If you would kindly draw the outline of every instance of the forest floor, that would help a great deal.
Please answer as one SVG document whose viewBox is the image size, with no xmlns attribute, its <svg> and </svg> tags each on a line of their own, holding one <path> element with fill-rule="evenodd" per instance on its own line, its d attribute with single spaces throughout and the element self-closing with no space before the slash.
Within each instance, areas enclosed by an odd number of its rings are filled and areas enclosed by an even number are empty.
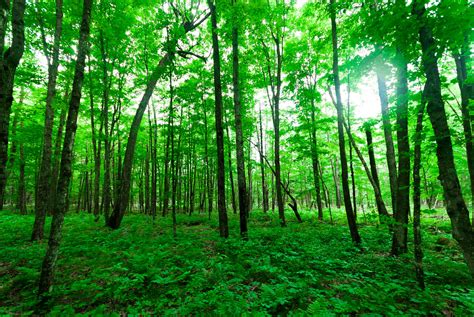
<svg viewBox="0 0 474 317">
<path fill-rule="evenodd" d="M 374 217 L 368 217 L 367 224 L 360 215 L 360 230 L 363 241 L 363 251 L 352 246 L 343 211 L 334 211 L 335 225 L 316 221 L 314 212 L 303 212 L 304 224 L 295 223 L 291 214 L 287 215 L 290 220 L 287 228 L 280 228 L 276 213 L 265 215 L 259 211 L 253 211 L 249 223 L 249 242 L 241 241 L 238 234 L 238 216 L 230 215 L 231 238 L 224 240 L 219 238 L 217 219 L 207 220 L 206 215 L 178 216 L 178 237 L 173 240 L 170 220 L 158 218 L 154 225 L 146 215 L 126 215 L 120 229 L 113 231 L 94 221 L 93 216 L 88 214 L 71 214 L 66 217 L 63 241 L 49 307 L 52 315 L 82 314 L 87 315 L 131 314 L 136 315 L 222 315 L 229 316 L 246 314 L 271 315 L 352 315 L 383 316 L 399 315 L 474 316 L 474 286 L 458 247 L 451 239 L 449 220 L 444 212 L 424 214 L 422 218 L 427 289 L 423 292 L 416 286 L 411 253 L 400 258 L 389 257 L 390 237 L 386 227 L 376 225 Z M 0 314 L 32 314 L 36 301 L 37 279 L 47 243 L 31 243 L 29 239 L 34 218 L 5 211 L 0 213 Z"/>
</svg>

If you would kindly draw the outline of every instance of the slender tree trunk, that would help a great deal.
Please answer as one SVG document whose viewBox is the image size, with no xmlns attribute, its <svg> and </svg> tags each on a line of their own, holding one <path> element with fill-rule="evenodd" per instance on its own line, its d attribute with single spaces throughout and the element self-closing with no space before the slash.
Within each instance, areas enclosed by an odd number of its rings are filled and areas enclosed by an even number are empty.
<svg viewBox="0 0 474 317">
<path fill-rule="evenodd" d="M 99 214 L 100 183 L 101 161 L 101 143 L 100 138 L 97 137 L 97 134 L 95 122 L 95 107 L 94 102 L 93 87 L 92 74 L 89 65 L 89 89 L 90 111 L 90 120 L 92 139 L 93 152 L 94 162 L 94 170 L 93 211 L 96 220 L 98 220 Z M 99 129 L 99 136 L 102 132 L 102 127 L 103 119 Z"/>
<path fill-rule="evenodd" d="M 167 134 L 165 150 L 164 167 L 164 177 L 163 202 L 162 217 L 166 216 L 168 212 L 169 201 L 170 195 L 170 179 L 169 175 L 170 155 L 171 135 L 173 127 L 172 128 L 173 112 L 173 108 L 174 92 L 172 78 L 172 71 L 170 71 L 169 78 L 169 108 L 167 130 Z"/>
<path fill-rule="evenodd" d="M 418 110 L 415 137 L 414 157 L 413 168 L 413 222 L 414 244 L 414 249 L 415 271 L 418 284 L 421 289 L 425 289 L 424 276 L 423 263 L 422 240 L 420 219 L 421 213 L 421 185 L 420 187 L 421 180 L 420 176 L 421 156 L 421 148 L 423 124 L 423 119 L 425 108 L 425 101 L 423 97 Z"/>
<path fill-rule="evenodd" d="M 61 145 L 63 137 L 63 132 L 66 121 L 66 116 L 67 112 L 64 107 L 61 111 L 58 129 L 56 134 L 54 155 L 52 165 L 52 173 L 50 187 L 49 201 L 48 206 L 48 210 L 54 210 L 54 207 L 56 199 L 56 190 L 58 182 L 59 172 L 60 167 Z"/>
<path fill-rule="evenodd" d="M 109 96 L 112 83 L 111 76 L 109 76 L 108 65 L 109 64 L 108 59 L 105 40 L 102 31 L 99 36 L 102 61 L 103 82 L 102 111 L 103 117 L 102 115 L 104 133 L 103 137 L 104 141 L 104 177 L 102 191 L 102 196 L 103 213 L 106 220 L 109 216 L 112 196 L 111 191 L 111 141 L 110 143 L 112 132 L 109 126 Z M 113 64 L 111 71 L 113 74 Z"/>
<path fill-rule="evenodd" d="M 229 233 L 228 230 L 228 223 L 225 199 L 225 168 L 223 128 L 222 124 L 223 116 L 222 90 L 221 79 L 221 75 L 220 56 L 217 29 L 217 17 L 216 8 L 212 0 L 208 0 L 208 3 L 211 13 L 212 39 L 213 45 L 214 79 L 215 101 L 215 118 L 216 132 L 217 154 L 217 176 L 218 198 L 219 228 L 221 237 L 227 238 Z"/>
<path fill-rule="evenodd" d="M 264 161 L 263 156 L 265 152 L 264 148 L 263 133 L 262 115 L 261 110 L 261 106 L 259 109 L 259 134 L 256 135 L 259 137 L 259 143 L 260 163 L 261 174 L 262 196 L 262 203 L 263 211 L 264 213 L 268 212 L 269 208 L 269 194 L 268 185 L 266 184 L 265 175 L 265 165 Z"/>
<path fill-rule="evenodd" d="M 333 57 L 333 67 L 334 83 L 336 95 L 336 99 L 338 122 L 339 145 L 341 165 L 341 174 L 343 189 L 344 202 L 347 218 L 352 240 L 355 244 L 361 244 L 361 239 L 358 230 L 354 213 L 352 207 L 348 179 L 347 160 L 346 155 L 344 135 L 344 127 L 343 108 L 341 100 L 339 75 L 338 60 L 337 28 L 336 23 L 336 17 L 335 0 L 330 0 L 330 4 L 332 33 Z"/>
<path fill-rule="evenodd" d="M 391 254 L 398 255 L 408 252 L 407 242 L 408 238 L 408 220 L 410 209 L 410 190 L 410 153 L 408 131 L 408 80 L 407 75 L 408 69 L 407 64 L 402 52 L 398 49 L 396 54 L 397 74 L 397 125 L 398 165 L 396 209 L 394 213 L 395 223 L 392 242 L 392 247 Z"/>
<path fill-rule="evenodd" d="M 321 222 L 323 219 L 323 209 L 321 197 L 320 183 L 319 172 L 319 166 L 320 166 L 318 149 L 316 132 L 316 128 L 315 109 L 314 101 L 312 98 L 311 103 L 311 148 L 312 158 L 313 178 L 315 187 L 317 207 L 318 209 L 318 218 Z"/>
<path fill-rule="evenodd" d="M 88 39 L 90 31 L 90 22 L 92 6 L 92 0 L 84 0 L 83 5 L 83 10 L 78 49 L 73 85 L 66 126 L 66 130 L 62 153 L 60 172 L 56 197 L 56 202 L 46 254 L 43 261 L 39 283 L 39 291 L 38 296 L 42 296 L 49 291 L 53 281 L 53 276 L 58 255 L 60 243 L 62 238 L 62 227 L 66 211 L 68 191 L 72 172 L 73 147 L 77 126 L 77 122 L 83 82 L 86 55 L 88 50 Z"/>
<path fill-rule="evenodd" d="M 35 204 L 35 219 L 31 241 L 43 239 L 45 218 L 49 201 L 51 178 L 52 141 L 54 119 L 54 114 L 53 103 L 56 93 L 56 85 L 59 63 L 59 55 L 60 43 L 62 34 L 63 4 L 62 0 L 56 0 L 56 20 L 54 37 L 52 51 L 52 62 L 48 53 L 49 48 L 45 38 L 44 25 L 40 23 L 41 36 L 43 40 L 44 52 L 48 62 L 48 78 L 46 102 L 45 112 L 42 156 L 39 177 L 37 184 L 37 192 Z"/>
<path fill-rule="evenodd" d="M 349 165 L 351 178 L 352 194 L 353 206 L 353 210 L 356 221 L 357 221 L 357 199 L 356 194 L 355 177 L 353 159 L 353 148 L 351 143 L 349 143 Z M 350 86 L 349 75 L 351 74 L 348 74 L 347 84 L 348 88 L 347 103 L 347 118 L 348 134 L 351 135 L 351 122 L 350 99 Z"/>
<path fill-rule="evenodd" d="M 336 206 L 338 209 L 341 208 L 341 200 L 340 187 L 338 173 L 339 175 L 338 170 L 336 162 L 331 158 L 330 160 L 332 173 L 335 187 L 336 201 Z"/>
<path fill-rule="evenodd" d="M 470 183 L 471 193 L 472 221 L 474 225 L 474 142 L 472 131 L 472 116 L 470 108 L 470 101 L 474 98 L 472 90 L 474 92 L 473 84 L 467 82 L 467 73 L 466 58 L 469 54 L 469 50 L 463 48 L 460 54 L 455 54 L 454 57 L 456 65 L 457 79 L 461 95 L 461 104 L 462 120 L 465 140 L 465 144 Z M 463 46 L 469 47 L 469 44 Z"/>
<path fill-rule="evenodd" d="M 439 173 L 439 178 L 443 187 L 445 201 L 447 212 L 451 220 L 452 229 L 452 235 L 458 242 L 463 252 L 465 260 L 472 275 L 474 275 L 474 232 L 471 226 L 469 216 L 469 212 L 463 197 L 459 180 L 455 166 L 451 137 L 441 92 L 441 84 L 435 48 L 436 44 L 430 28 L 427 24 L 425 16 L 426 11 L 423 4 L 415 0 L 413 3 L 413 13 L 418 20 L 419 24 L 419 40 L 421 44 L 423 55 L 422 62 L 425 74 L 427 80 L 426 87 L 427 109 L 434 132 L 437 145 L 437 153 Z"/>
<path fill-rule="evenodd" d="M 365 127 L 366 136 L 367 140 L 367 144 L 369 157 L 371 174 L 375 184 L 379 189 L 381 188 L 377 170 L 375 157 L 373 148 L 372 135 L 371 129 L 370 125 L 366 124 Z M 380 200 L 376 198 L 376 202 L 377 210 L 379 215 L 379 219 L 381 223 L 385 222 L 385 217 L 388 217 L 388 213 L 385 207 Z"/>
<path fill-rule="evenodd" d="M 4 205 L 7 176 L 6 168 L 8 159 L 9 127 L 11 108 L 13 101 L 13 92 L 16 70 L 23 55 L 25 38 L 24 25 L 25 0 L 13 0 L 12 15 L 11 38 L 11 46 L 7 48 L 5 43 L 8 17 L 10 13 L 10 1 L 0 1 L 0 53 L 0 83 L 0 210 L 2 210 Z"/>
<path fill-rule="evenodd" d="M 396 213 L 397 181 L 397 171 L 394 146 L 392 135 L 392 128 L 390 120 L 390 115 L 389 106 L 386 83 L 386 75 L 387 69 L 382 59 L 382 56 L 379 55 L 377 60 L 376 71 L 379 95 L 381 104 L 381 109 L 383 126 L 386 148 L 386 155 L 389 174 L 391 196 L 392 202 L 392 212 Z"/>
<path fill-rule="evenodd" d="M 18 185 L 17 204 L 16 208 L 18 209 L 21 214 L 27 214 L 26 199 L 26 195 L 25 172 L 25 165 L 26 165 L 24 153 L 24 144 L 22 140 L 19 144 L 19 176 Z M 20 127 L 22 131 L 24 127 L 23 122 L 20 122 Z"/>
<path fill-rule="evenodd" d="M 226 125 L 226 130 L 228 142 L 228 158 L 229 174 L 229 178 L 231 190 L 231 203 L 234 215 L 235 214 L 237 213 L 237 209 L 235 197 L 234 180 L 232 168 L 232 159 L 231 142 L 228 125 Z"/>
</svg>

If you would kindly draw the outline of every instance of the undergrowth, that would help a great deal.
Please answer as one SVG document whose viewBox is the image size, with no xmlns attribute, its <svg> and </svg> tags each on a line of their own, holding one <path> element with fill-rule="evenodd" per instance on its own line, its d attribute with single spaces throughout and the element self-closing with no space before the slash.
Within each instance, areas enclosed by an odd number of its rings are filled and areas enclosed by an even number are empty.
<svg viewBox="0 0 474 317">
<path fill-rule="evenodd" d="M 304 224 L 289 222 L 288 228 L 280 228 L 277 215 L 253 211 L 249 223 L 249 242 L 242 241 L 238 235 L 238 216 L 230 215 L 231 238 L 224 240 L 218 237 L 217 219 L 208 220 L 206 215 L 178 216 L 178 237 L 173 240 L 171 224 L 168 219 L 157 219 L 155 224 L 145 215 L 127 215 L 120 229 L 113 231 L 94 221 L 93 216 L 88 214 L 71 214 L 66 217 L 63 241 L 50 300 L 47 304 L 52 316 L 79 314 L 88 315 L 226 315 L 314 315 L 318 316 L 351 315 L 470 316 L 474 314 L 474 292 L 471 279 L 459 249 L 450 237 L 450 227 L 448 219 L 440 213 L 425 213 L 423 219 L 423 232 L 427 289 L 423 291 L 416 286 L 411 253 L 399 258 L 389 257 L 390 236 L 386 227 L 377 225 L 371 215 L 359 220 L 363 246 L 362 250 L 352 245 L 342 212 L 334 211 L 335 225 L 317 221 L 313 212 L 303 212 Z M 46 242 L 36 243 L 29 242 L 34 217 L 3 211 L 0 215 L 0 314 L 32 314 L 37 301 L 36 290 L 42 258 L 45 252 Z"/>
</svg>

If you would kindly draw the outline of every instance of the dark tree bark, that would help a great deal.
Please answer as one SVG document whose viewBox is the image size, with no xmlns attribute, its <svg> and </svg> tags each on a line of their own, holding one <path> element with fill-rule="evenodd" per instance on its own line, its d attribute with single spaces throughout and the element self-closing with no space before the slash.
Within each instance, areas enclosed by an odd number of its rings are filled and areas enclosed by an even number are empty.
<svg viewBox="0 0 474 317">
<path fill-rule="evenodd" d="M 228 125 L 227 123 L 226 128 L 226 132 L 228 143 L 228 161 L 229 175 L 229 179 L 231 190 L 231 204 L 234 215 L 235 214 L 237 213 L 237 209 L 235 197 L 234 179 L 233 175 L 232 164 L 232 159 L 231 142 Z"/>
<path fill-rule="evenodd" d="M 13 172 L 17 156 L 17 135 L 18 119 L 19 115 L 17 110 L 14 115 L 12 124 L 11 133 L 11 141 L 10 150 L 7 169 L 8 176 L 7 179 L 9 178 L 11 173 Z M 15 187 L 12 181 L 10 192 L 10 204 L 14 206 L 15 192 Z"/>
<path fill-rule="evenodd" d="M 162 58 L 151 74 L 147 82 L 146 88 L 132 122 L 129 135 L 122 166 L 122 171 L 120 179 L 120 194 L 116 201 L 111 215 L 107 221 L 107 226 L 113 229 L 119 228 L 124 215 L 129 203 L 131 183 L 131 177 L 133 164 L 133 160 L 140 124 L 155 87 L 158 81 L 167 71 L 169 65 L 174 57 L 178 41 L 178 38 L 174 38 L 169 41 L 167 46 L 168 50 Z M 207 14 L 198 21 L 186 21 L 182 26 L 184 32 L 177 33 L 182 36 L 198 27 L 203 22 L 208 18 Z"/>
<path fill-rule="evenodd" d="M 77 127 L 77 120 L 82 90 L 84 75 L 85 61 L 89 45 L 88 40 L 90 32 L 90 24 L 92 5 L 92 0 L 84 0 L 83 5 L 83 10 L 78 49 L 73 85 L 66 125 L 66 129 L 62 152 L 60 172 L 57 190 L 55 208 L 51 228 L 47 251 L 43 261 L 39 283 L 39 290 L 38 294 L 40 297 L 49 291 L 53 281 L 53 276 L 58 255 L 60 243 L 62 238 L 62 227 L 67 206 L 67 200 L 69 184 L 72 174 L 72 169 L 73 150 L 75 135 Z"/>
<path fill-rule="evenodd" d="M 361 239 L 358 230 L 354 213 L 353 211 L 348 180 L 348 173 L 346 152 L 345 148 L 343 108 L 341 100 L 340 85 L 339 75 L 338 56 L 337 31 L 336 20 L 336 15 L 335 0 L 330 0 L 331 23 L 332 29 L 333 64 L 333 71 L 336 100 L 338 123 L 338 127 L 339 145 L 341 165 L 341 175 L 343 190 L 344 202 L 346 214 L 351 235 L 352 241 L 356 244 L 361 244 Z"/>
<path fill-rule="evenodd" d="M 420 219 L 421 213 L 421 180 L 420 176 L 421 158 L 421 150 L 423 123 L 423 118 L 425 110 L 425 99 L 423 96 L 418 111 L 416 129 L 414 140 L 415 144 L 414 149 L 413 176 L 413 223 L 414 245 L 414 249 L 415 271 L 418 284 L 421 289 L 425 289 L 423 263 L 423 253 L 421 244 L 422 240 Z"/>
<path fill-rule="evenodd" d="M 349 164 L 351 179 L 352 192 L 353 210 L 356 221 L 357 221 L 357 200 L 356 193 L 355 178 L 353 154 L 353 148 L 351 142 L 349 142 Z M 350 96 L 350 84 L 349 77 L 350 79 L 350 74 L 348 74 L 347 84 L 348 88 L 347 101 L 347 117 L 348 135 L 351 135 L 351 125 Z"/>
<path fill-rule="evenodd" d="M 396 208 L 394 215 L 395 222 L 393 234 L 391 254 L 398 255 L 408 252 L 407 242 L 408 238 L 408 220 L 410 209 L 410 190 L 410 154 L 408 130 L 408 80 L 407 75 L 408 67 L 404 56 L 400 49 L 397 49 L 396 57 L 397 77 L 397 122 L 398 168 L 397 185 Z"/>
<path fill-rule="evenodd" d="M 470 106 L 470 102 L 474 97 L 474 84 L 466 82 L 467 78 L 467 71 L 466 60 L 469 55 L 469 43 L 463 45 L 460 54 L 454 54 L 454 57 L 456 65 L 457 79 L 461 95 L 461 102 L 462 122 L 464 133 L 467 162 L 470 179 L 471 196 L 472 214 L 473 212 L 472 220 L 474 223 L 474 142 L 472 131 L 472 120 L 473 114 L 471 114 Z"/>
<path fill-rule="evenodd" d="M 351 133 L 348 125 L 346 121 L 342 117 L 343 121 L 343 125 L 347 133 L 349 140 L 357 155 L 360 161 L 373 188 L 377 205 L 381 206 L 381 214 L 388 214 L 385 204 L 382 197 L 380 188 L 377 184 L 360 150 Z M 334 98 L 331 91 L 329 89 L 329 93 L 333 103 L 337 108 L 337 102 Z"/>
<path fill-rule="evenodd" d="M 413 3 L 413 15 L 418 19 L 419 25 L 419 39 L 423 53 L 422 62 L 426 78 L 426 90 L 427 110 L 434 132 L 437 145 L 437 156 L 438 160 L 439 176 L 443 189 L 447 212 L 451 220 L 452 229 L 452 235 L 458 242 L 463 252 L 465 260 L 472 275 L 474 275 L 474 232 L 470 224 L 469 213 L 462 192 L 454 162 L 454 158 L 451 137 L 441 92 L 441 84 L 438 66 L 438 59 L 436 55 L 436 43 L 432 35 L 432 31 L 425 18 L 426 9 L 423 4 L 415 0 Z"/>
<path fill-rule="evenodd" d="M 24 144 L 22 140 L 19 144 L 19 175 L 18 184 L 17 203 L 16 207 L 21 214 L 27 214 L 26 199 L 27 199 L 26 195 L 25 172 L 25 167 L 26 165 L 24 153 Z M 20 122 L 20 129 L 24 130 L 24 126 L 23 122 Z"/>
<path fill-rule="evenodd" d="M 334 161 L 333 158 L 330 158 L 330 161 L 333 179 L 335 188 L 336 200 L 336 206 L 338 209 L 341 208 L 341 201 L 340 186 L 338 174 L 337 162 Z"/>
<path fill-rule="evenodd" d="M 56 190 L 58 182 L 59 172 L 60 167 L 61 145 L 63 137 L 63 133 L 64 127 L 66 120 L 66 115 L 67 113 L 64 107 L 61 111 L 58 129 L 56 135 L 54 150 L 54 154 L 52 162 L 52 173 L 51 178 L 49 199 L 48 206 L 48 210 L 53 210 L 55 205 L 56 197 Z M 65 95 L 66 99 L 68 96 L 68 92 Z"/>
<path fill-rule="evenodd" d="M 228 223 L 225 199 L 225 167 L 224 146 L 223 127 L 222 123 L 223 119 L 222 87 L 221 80 L 221 75 L 220 56 L 217 29 L 217 15 L 216 8 L 212 0 L 208 0 L 208 4 L 211 12 L 212 40 L 213 45 L 214 79 L 215 103 L 215 120 L 216 132 L 217 154 L 217 176 L 218 198 L 219 227 L 220 231 L 220 236 L 226 238 L 228 237 Z"/>
<path fill-rule="evenodd" d="M 8 17 L 10 13 L 10 1 L 1 1 L 0 4 L 0 210 L 4 209 L 3 208 L 7 178 L 8 145 L 9 133 L 9 127 L 11 108 L 13 101 L 13 94 L 15 74 L 20 61 L 23 55 L 25 38 L 24 25 L 25 0 L 14 0 L 12 10 L 11 41 L 11 46 L 7 48 L 6 45 Z"/>
<path fill-rule="evenodd" d="M 392 126 L 390 120 L 389 104 L 388 99 L 385 75 L 387 71 L 387 67 L 383 61 L 382 56 L 378 56 L 376 70 L 378 89 L 381 105 L 381 109 L 383 126 L 386 148 L 386 155 L 389 174 L 392 208 L 392 212 L 396 213 L 397 181 L 397 171 L 394 146 L 392 135 Z"/>
<path fill-rule="evenodd" d="M 60 43 L 62 34 L 63 4 L 63 0 L 56 0 L 56 21 L 52 52 L 51 57 L 49 53 L 49 47 L 47 43 L 43 24 L 41 18 L 39 18 L 41 35 L 43 43 L 43 50 L 48 62 L 48 78 L 46 102 L 45 113 L 43 139 L 43 145 L 39 176 L 37 184 L 37 193 L 35 203 L 35 219 L 31 241 L 43 239 L 45 218 L 49 201 L 51 178 L 52 142 L 52 137 L 54 121 L 54 114 L 53 103 L 56 93 L 56 84 L 58 72 Z"/>
<path fill-rule="evenodd" d="M 319 170 L 320 166 L 318 148 L 316 132 L 316 128 L 315 109 L 314 101 L 312 98 L 311 103 L 311 150 L 312 158 L 313 178 L 315 187 L 317 208 L 318 208 L 318 219 L 323 221 L 323 209 L 321 197 Z"/>
<path fill-rule="evenodd" d="M 165 150 L 164 165 L 163 203 L 162 216 L 166 216 L 168 212 L 170 193 L 170 179 L 169 175 L 170 155 L 171 135 L 173 115 L 173 108 L 174 92 L 172 82 L 172 71 L 170 71 L 169 78 L 169 110 L 168 115 L 167 134 Z"/>
<path fill-rule="evenodd" d="M 269 208 L 269 194 L 268 185 L 266 184 L 265 175 L 265 165 L 263 157 L 264 153 L 265 153 L 264 144 L 263 137 L 264 139 L 263 132 L 263 128 L 261 108 L 260 106 L 259 111 L 259 130 L 257 131 L 257 135 L 259 144 L 260 162 L 261 177 L 262 193 L 262 205 L 263 211 L 264 213 L 268 212 Z"/>
<path fill-rule="evenodd" d="M 370 165 L 371 174 L 376 187 L 380 189 L 380 183 L 377 170 L 375 157 L 373 148 L 372 135 L 370 124 L 366 124 L 364 128 L 365 128 L 368 150 Z M 380 222 L 382 223 L 385 221 L 384 217 L 388 217 L 388 213 L 385 207 L 385 205 L 381 204 L 380 200 L 376 198 L 376 204 Z"/>
<path fill-rule="evenodd" d="M 97 222 L 99 218 L 100 206 L 99 202 L 100 200 L 100 185 L 101 163 L 101 144 L 100 137 L 97 136 L 97 134 L 102 135 L 103 123 L 102 119 L 99 130 L 99 133 L 97 133 L 96 129 L 94 109 L 95 109 L 94 100 L 92 74 L 90 70 L 90 64 L 89 66 L 89 90 L 90 112 L 90 120 L 92 139 L 93 152 L 94 162 L 94 173 L 93 208 L 93 212 Z"/>
<path fill-rule="evenodd" d="M 102 208 L 105 219 L 109 218 L 112 197 L 111 188 L 111 161 L 112 151 L 110 142 L 114 126 L 110 127 L 109 118 L 109 96 L 112 83 L 112 76 L 109 76 L 109 59 L 107 51 L 108 48 L 106 40 L 101 31 L 99 36 L 102 64 L 102 83 L 103 87 L 102 96 L 102 117 L 104 134 L 103 132 L 104 150 L 104 177 L 102 191 Z M 110 71 L 113 75 L 114 62 L 112 62 Z"/>
<path fill-rule="evenodd" d="M 238 187 L 239 209 L 240 229 L 240 233 L 243 238 L 247 239 L 248 232 L 247 223 L 247 216 L 249 212 L 249 208 L 247 202 L 247 194 L 245 170 L 244 143 L 242 121 L 242 113 L 241 98 L 240 83 L 239 60 L 239 40 L 238 36 L 239 34 L 237 25 L 234 23 L 232 27 L 232 44 L 233 78 L 233 90 L 234 112 L 234 123 L 236 134 L 236 147 L 237 169 Z M 232 0 L 232 4 L 235 5 L 236 0 Z M 262 171 L 262 179 L 264 179 L 264 175 Z M 267 210 L 268 208 L 268 199 L 267 201 Z M 265 189 L 264 185 L 261 186 Z"/>
</svg>

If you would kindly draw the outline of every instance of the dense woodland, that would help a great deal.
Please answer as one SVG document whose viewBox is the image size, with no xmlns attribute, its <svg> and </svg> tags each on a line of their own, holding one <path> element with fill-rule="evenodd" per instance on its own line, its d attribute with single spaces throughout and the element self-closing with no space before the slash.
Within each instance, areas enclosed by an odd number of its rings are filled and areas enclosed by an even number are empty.
<svg viewBox="0 0 474 317">
<path fill-rule="evenodd" d="M 0 232 L 0 314 L 116 314 L 227 315 L 254 313 L 277 315 L 297 314 L 316 315 L 430 315 L 465 316 L 474 314 L 474 138 L 474 84 L 472 76 L 472 2 L 465 0 L 360 1 L 216 0 L 4 0 L 0 5 Z"/>
</svg>

